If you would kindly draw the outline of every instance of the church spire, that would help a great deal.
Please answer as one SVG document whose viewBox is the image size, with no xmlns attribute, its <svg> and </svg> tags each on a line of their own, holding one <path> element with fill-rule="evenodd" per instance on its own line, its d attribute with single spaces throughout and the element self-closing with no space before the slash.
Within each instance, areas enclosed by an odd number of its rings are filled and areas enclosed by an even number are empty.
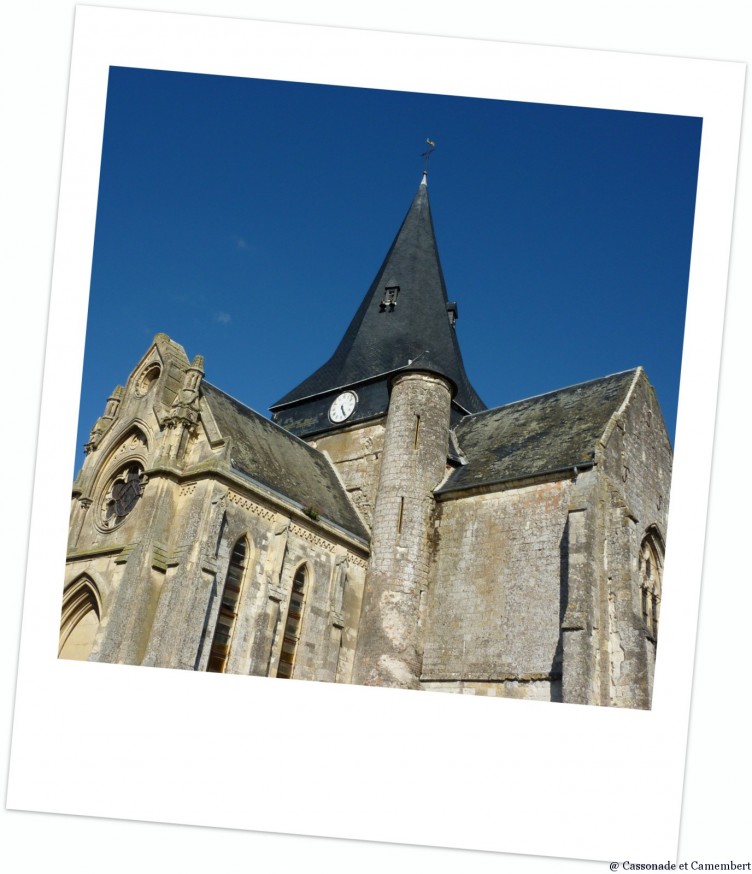
<svg viewBox="0 0 752 874">
<path fill-rule="evenodd" d="M 446 377 L 454 387 L 454 407 L 459 412 L 475 412 L 485 408 L 466 375 L 454 327 L 457 314 L 456 304 L 448 301 L 431 215 L 425 171 L 413 201 L 380 269 L 335 352 L 325 364 L 275 404 L 272 408 L 275 421 L 301 435 L 333 427 L 324 402 L 331 394 L 350 388 L 357 395 L 357 407 L 348 420 L 357 421 L 383 414 L 388 406 L 388 382 L 400 370 L 418 370 L 436 373 Z"/>
</svg>

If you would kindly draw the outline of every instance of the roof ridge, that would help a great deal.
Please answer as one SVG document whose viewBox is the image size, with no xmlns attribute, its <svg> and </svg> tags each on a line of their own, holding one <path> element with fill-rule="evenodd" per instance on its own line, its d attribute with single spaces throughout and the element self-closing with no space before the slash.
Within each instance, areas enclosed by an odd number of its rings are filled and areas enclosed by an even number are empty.
<svg viewBox="0 0 752 874">
<path fill-rule="evenodd" d="M 600 377 L 575 383 L 524 398 L 476 412 L 470 413 L 458 423 L 458 427 L 469 419 L 478 417 L 534 400 L 552 395 L 572 389 L 600 382 L 630 373 L 635 373 L 639 371 L 645 371 L 641 364 L 640 365 Z"/>
<path fill-rule="evenodd" d="M 634 376 L 625 394 L 619 407 L 611 415 L 599 439 L 600 444 L 606 445 L 617 422 L 622 415 L 634 391 L 637 382 L 644 373 L 644 368 L 641 365 L 634 370 Z"/>
</svg>

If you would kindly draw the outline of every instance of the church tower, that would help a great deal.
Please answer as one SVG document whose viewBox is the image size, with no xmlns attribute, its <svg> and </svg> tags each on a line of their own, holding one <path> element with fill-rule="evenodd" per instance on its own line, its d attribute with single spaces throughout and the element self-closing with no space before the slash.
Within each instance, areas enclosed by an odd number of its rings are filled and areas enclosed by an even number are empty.
<svg viewBox="0 0 752 874">
<path fill-rule="evenodd" d="M 467 414 L 486 409 L 466 374 L 456 334 L 457 304 L 449 301 L 440 262 L 431 213 L 425 172 L 411 205 L 382 264 L 331 359 L 271 407 L 273 421 L 329 455 L 355 505 L 368 526 L 372 528 L 385 436 L 386 419 L 395 378 L 408 372 L 424 372 L 442 375 L 451 385 L 450 415 L 452 427 Z"/>
<path fill-rule="evenodd" d="M 424 365 L 427 371 L 443 373 L 454 385 L 452 408 L 454 422 L 468 413 L 484 410 L 485 406 L 473 388 L 466 374 L 456 335 L 457 303 L 449 301 L 439 257 L 431 215 L 425 172 L 416 194 L 401 226 L 374 280 L 333 355 L 326 363 L 271 407 L 273 421 L 306 440 L 383 417 L 389 407 L 389 387 L 394 377 L 407 368 Z"/>
<path fill-rule="evenodd" d="M 449 438 L 450 408 L 454 386 L 444 375 L 426 370 L 408 370 L 393 379 L 375 509 L 370 559 L 367 573 L 353 678 L 354 683 L 419 689 L 422 661 L 421 620 L 428 588 L 435 506 L 433 490 L 439 486 L 446 473 Z"/>
<path fill-rule="evenodd" d="M 446 476 L 451 426 L 468 414 L 486 409 L 466 375 L 456 335 L 457 305 L 448 299 L 431 217 L 426 173 L 389 252 L 337 349 L 329 361 L 272 407 L 273 420 L 329 454 L 353 499 L 372 531 L 371 554 L 367 575 L 353 679 L 356 683 L 418 688 L 421 666 L 420 624 L 428 583 L 435 505 L 433 492 Z"/>
</svg>

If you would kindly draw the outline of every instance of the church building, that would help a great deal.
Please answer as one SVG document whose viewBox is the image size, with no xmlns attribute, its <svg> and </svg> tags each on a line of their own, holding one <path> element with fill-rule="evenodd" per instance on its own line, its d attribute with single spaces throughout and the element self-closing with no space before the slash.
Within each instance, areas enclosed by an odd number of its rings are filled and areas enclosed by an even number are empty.
<svg viewBox="0 0 752 874">
<path fill-rule="evenodd" d="M 206 381 L 203 356 L 189 359 L 179 343 L 159 333 L 123 385 L 115 388 L 91 433 L 73 490 L 60 637 L 59 657 L 113 663 L 632 708 L 650 708 L 673 453 L 654 390 L 640 367 L 488 410 L 466 374 L 456 334 L 457 304 L 449 300 L 438 254 L 425 173 L 410 208 L 372 284 L 330 360 L 271 406 L 271 421 Z"/>
</svg>

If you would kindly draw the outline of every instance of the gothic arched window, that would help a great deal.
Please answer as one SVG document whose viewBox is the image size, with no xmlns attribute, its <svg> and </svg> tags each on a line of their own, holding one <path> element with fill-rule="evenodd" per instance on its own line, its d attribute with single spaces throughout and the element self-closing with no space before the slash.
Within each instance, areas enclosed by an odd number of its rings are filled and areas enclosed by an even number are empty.
<svg viewBox="0 0 752 874">
<path fill-rule="evenodd" d="M 649 531 L 641 543 L 639 564 L 641 607 L 644 627 L 648 638 L 656 643 L 657 639 L 660 609 L 662 562 L 663 552 L 661 548 L 661 542 L 656 532 Z"/>
<path fill-rule="evenodd" d="M 235 545 L 231 557 L 217 617 L 207 668 L 208 672 L 224 672 L 229 657 L 233 634 L 237 618 L 239 601 L 248 561 L 248 545 L 245 538 L 241 538 Z"/>
<path fill-rule="evenodd" d="M 60 631 L 58 657 L 63 659 L 78 660 L 87 660 L 92 649 L 95 637 L 99 627 L 101 616 L 101 609 L 99 595 L 95 585 L 88 577 L 81 577 L 66 588 L 64 592 Z"/>
<path fill-rule="evenodd" d="M 292 677 L 299 640 L 305 603 L 308 574 L 307 567 L 304 563 L 297 570 L 294 576 L 288 611 L 284 630 L 284 634 L 277 672 L 277 677 L 288 679 Z"/>
</svg>

